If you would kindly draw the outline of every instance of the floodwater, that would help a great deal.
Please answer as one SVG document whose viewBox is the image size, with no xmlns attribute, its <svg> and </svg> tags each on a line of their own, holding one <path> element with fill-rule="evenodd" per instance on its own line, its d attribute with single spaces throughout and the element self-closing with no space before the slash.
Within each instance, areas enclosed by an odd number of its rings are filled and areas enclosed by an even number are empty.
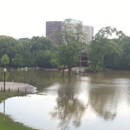
<svg viewBox="0 0 130 130">
<path fill-rule="evenodd" d="M 6 79 L 7 81 L 20 82 L 29 84 L 37 88 L 38 92 L 37 94 L 31 94 L 26 96 L 20 97 L 13 97 L 8 99 L 4 101 L 0 104 L 0 112 L 10 116 L 14 121 L 20 122 L 26 125 L 39 130 L 130 130 L 130 71 L 108 71 L 97 73 L 87 73 L 83 75 L 78 75 L 74 74 L 70 77 L 65 76 L 63 79 L 60 72 L 55 72 L 40 70 L 19 71 L 13 70 L 15 71 L 8 71 Z M 3 80 L 1 75 L 0 80 Z"/>
</svg>

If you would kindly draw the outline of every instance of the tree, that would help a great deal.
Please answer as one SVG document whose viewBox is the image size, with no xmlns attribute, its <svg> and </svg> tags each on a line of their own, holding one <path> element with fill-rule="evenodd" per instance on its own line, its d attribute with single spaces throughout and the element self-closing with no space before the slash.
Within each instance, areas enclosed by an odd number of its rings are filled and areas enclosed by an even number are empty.
<svg viewBox="0 0 130 130">
<path fill-rule="evenodd" d="M 50 39 L 45 37 L 40 37 L 36 36 L 38 37 L 32 37 L 30 43 L 31 41 L 31 52 L 33 53 L 34 51 L 45 50 L 43 51 L 51 49 L 52 45 L 52 43 Z"/>
<path fill-rule="evenodd" d="M 58 53 L 55 51 L 51 53 L 51 56 L 50 63 L 52 67 L 59 67 L 58 58 L 57 59 Z"/>
<path fill-rule="evenodd" d="M 112 65 L 108 67 L 111 67 L 113 69 L 122 69 L 129 70 L 130 68 L 130 37 L 129 36 L 125 36 L 122 40 L 122 45 L 121 43 L 122 51 L 123 49 L 122 55 L 121 55 L 117 57 L 116 58 L 116 62 L 115 62 L 112 64 L 111 64 Z M 114 54 L 112 58 L 112 55 L 109 60 L 107 62 L 110 64 L 110 60 L 113 60 Z"/>
<path fill-rule="evenodd" d="M 78 63 L 79 57 L 81 54 L 81 49 L 82 51 L 85 47 L 85 44 L 81 42 L 71 41 L 73 42 L 69 42 L 68 45 L 64 45 L 60 46 L 59 51 L 59 63 L 64 65 L 64 68 L 66 64 L 68 68 L 68 75 L 71 75 L 71 68 Z"/>
<path fill-rule="evenodd" d="M 38 66 L 46 68 L 51 68 L 51 63 L 50 62 L 51 58 L 51 54 L 50 50 L 45 50 L 47 51 L 41 50 L 39 50 L 36 55 L 36 61 L 35 61 Z"/>
<path fill-rule="evenodd" d="M 123 53 L 119 60 L 118 61 L 118 68 L 121 69 L 128 69 L 126 70 L 130 69 L 130 37 L 127 36 L 123 38 L 123 43 L 122 47 L 123 49 Z"/>
<path fill-rule="evenodd" d="M 31 61 L 31 43 L 29 38 L 22 38 L 18 39 L 21 44 L 22 44 L 23 48 L 20 54 L 22 55 L 24 60 L 24 64 L 25 66 L 29 66 Z M 17 54 L 18 54 L 18 53 L 17 52 Z"/>
<path fill-rule="evenodd" d="M 91 61 L 92 68 L 94 72 L 95 72 L 100 69 L 104 69 L 105 67 L 105 61 L 104 63 L 106 56 L 113 54 L 115 54 L 120 55 L 122 52 L 121 44 L 120 44 L 122 40 L 123 36 L 124 38 L 124 33 L 121 31 L 117 31 L 117 29 L 116 28 L 112 28 L 109 26 L 104 28 L 103 28 L 99 30 L 99 31 L 92 40 L 89 46 L 89 54 L 88 54 Z M 118 38 L 110 39 L 113 35 L 114 34 L 119 38 L 117 39 Z"/>
<path fill-rule="evenodd" d="M 84 36 L 83 29 L 81 24 L 73 24 L 71 19 L 66 19 L 62 24 L 62 29 L 59 35 L 58 34 L 60 43 L 59 50 L 59 61 L 60 65 L 64 65 L 63 71 L 62 75 L 64 75 L 64 71 L 66 64 L 68 67 L 68 75 L 71 75 L 71 68 L 77 63 L 79 59 L 78 59 L 82 50 L 84 50 L 86 47 L 86 45 L 84 41 Z"/>
<path fill-rule="evenodd" d="M 1 57 L 5 54 L 7 54 L 9 58 L 9 63 L 10 61 L 9 65 L 11 66 L 12 62 L 12 58 L 13 60 L 16 53 L 21 53 L 22 49 L 23 51 L 23 47 L 21 43 L 22 42 L 20 42 L 17 40 L 11 37 L 7 36 L 0 36 L 0 57 Z"/>
<path fill-rule="evenodd" d="M 1 63 L 4 67 L 5 66 L 9 64 L 9 58 L 7 54 L 4 54 L 1 59 Z"/>
<path fill-rule="evenodd" d="M 22 55 L 18 54 L 16 54 L 14 58 L 13 65 L 19 67 L 23 66 L 24 64 L 24 60 Z"/>
</svg>

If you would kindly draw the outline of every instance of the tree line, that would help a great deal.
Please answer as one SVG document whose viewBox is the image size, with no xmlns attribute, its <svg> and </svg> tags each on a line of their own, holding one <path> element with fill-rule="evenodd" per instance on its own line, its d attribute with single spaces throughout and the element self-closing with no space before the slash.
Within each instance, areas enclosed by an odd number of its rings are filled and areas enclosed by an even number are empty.
<svg viewBox="0 0 130 130">
<path fill-rule="evenodd" d="M 26 66 L 33 67 L 52 68 L 63 68 L 63 70 L 67 67 L 69 71 L 68 70 L 68 75 L 71 75 L 71 70 L 73 66 L 74 65 L 78 63 L 79 57 L 81 54 L 81 52 L 86 46 L 85 42 L 83 42 L 84 36 L 82 29 L 82 25 L 81 24 L 77 24 L 73 26 L 72 27 L 71 20 L 72 19 L 66 19 L 62 24 L 62 28 L 61 32 L 54 32 L 54 34 L 51 34 L 58 38 L 59 43 L 58 45 L 54 45 L 52 41 L 48 38 L 46 37 L 42 37 L 36 36 L 38 37 L 32 37 L 31 39 L 25 38 L 21 38 L 17 40 L 11 37 L 7 36 L 0 36 L 0 51 L 1 63 L 0 61 L 1 66 L 18 67 Z M 62 74 L 63 76 L 64 74 L 64 70 Z"/>
<path fill-rule="evenodd" d="M 0 64 L 1 66 L 16 67 L 37 67 L 48 68 L 57 67 L 57 65 L 58 65 L 56 60 L 57 54 L 57 48 L 56 46 L 52 44 L 52 42 L 49 38 L 43 37 L 38 37 L 40 36 L 34 37 L 33 37 L 30 39 L 26 38 L 22 38 L 18 39 L 18 40 L 12 37 L 6 36 L 0 36 L 0 54 L 1 60 Z"/>
<path fill-rule="evenodd" d="M 62 67 L 63 69 L 63 73 L 62 73 L 64 76 L 64 70 L 66 66 L 68 69 L 68 75 L 71 75 L 71 70 L 74 65 L 78 63 L 79 59 L 79 57 L 84 51 L 87 47 L 88 53 L 87 51 L 89 69 L 94 72 L 103 70 L 107 68 L 110 69 L 122 69 L 129 70 L 130 68 L 130 37 L 125 35 L 122 31 L 119 31 L 115 28 L 110 27 L 110 26 L 100 29 L 98 33 L 94 36 L 89 44 L 86 44 L 84 41 L 85 35 L 82 28 L 83 28 L 81 24 L 76 24 L 72 26 L 71 19 L 66 19 L 62 24 L 62 28 L 61 32 L 58 32 L 54 31 L 53 35 L 58 38 L 59 43 L 58 45 L 54 45 L 50 38 L 45 37 L 35 36 L 30 39 L 28 38 L 22 38 L 18 39 L 18 40 L 12 37 L 6 36 L 0 36 L 0 59 L 1 57 L 0 64 L 1 66 L 16 67 L 30 67 L 53 68 L 58 68 Z"/>
</svg>

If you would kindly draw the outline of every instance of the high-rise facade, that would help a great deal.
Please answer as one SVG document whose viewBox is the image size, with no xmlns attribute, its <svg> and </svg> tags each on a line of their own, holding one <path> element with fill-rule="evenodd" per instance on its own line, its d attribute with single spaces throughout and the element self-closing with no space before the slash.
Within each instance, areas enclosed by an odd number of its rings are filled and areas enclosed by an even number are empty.
<svg viewBox="0 0 130 130">
<path fill-rule="evenodd" d="M 57 36 L 54 35 L 55 32 L 60 33 L 61 29 L 61 23 L 63 22 L 59 21 L 49 21 L 47 22 L 46 23 L 46 37 L 48 37 L 52 40 L 54 44 L 58 44 L 59 40 L 58 42 Z"/>
<path fill-rule="evenodd" d="M 50 21 L 46 22 L 46 37 L 50 37 L 54 44 L 58 44 L 59 42 L 57 37 L 53 35 L 55 33 L 53 32 L 58 32 L 59 33 L 61 31 L 62 27 L 62 21 Z M 93 33 L 94 28 L 91 26 L 83 25 L 83 22 L 81 21 L 72 19 L 71 22 L 72 26 L 78 24 L 82 24 L 83 26 L 83 30 L 82 30 L 84 33 L 85 34 L 84 41 L 85 42 L 88 44 L 91 40 L 93 36 L 94 31 Z"/>
<path fill-rule="evenodd" d="M 83 25 L 83 31 L 85 35 L 85 42 L 88 44 L 92 39 L 94 32 L 94 28 L 91 26 Z"/>
</svg>

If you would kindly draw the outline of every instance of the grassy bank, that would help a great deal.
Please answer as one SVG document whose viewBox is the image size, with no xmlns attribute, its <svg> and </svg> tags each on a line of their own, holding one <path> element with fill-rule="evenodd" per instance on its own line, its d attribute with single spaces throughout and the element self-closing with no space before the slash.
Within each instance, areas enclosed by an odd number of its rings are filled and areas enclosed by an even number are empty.
<svg viewBox="0 0 130 130">
<path fill-rule="evenodd" d="M 34 130 L 34 129 L 27 127 L 20 123 L 16 122 L 15 122 L 10 118 L 8 116 L 4 116 L 6 115 L 0 113 L 0 130 Z M 19 96 L 23 96 L 27 94 L 28 93 L 22 92 L 19 93 L 15 92 L 0 92 L 0 103 L 3 102 L 1 101 L 10 97 Z"/>
</svg>

